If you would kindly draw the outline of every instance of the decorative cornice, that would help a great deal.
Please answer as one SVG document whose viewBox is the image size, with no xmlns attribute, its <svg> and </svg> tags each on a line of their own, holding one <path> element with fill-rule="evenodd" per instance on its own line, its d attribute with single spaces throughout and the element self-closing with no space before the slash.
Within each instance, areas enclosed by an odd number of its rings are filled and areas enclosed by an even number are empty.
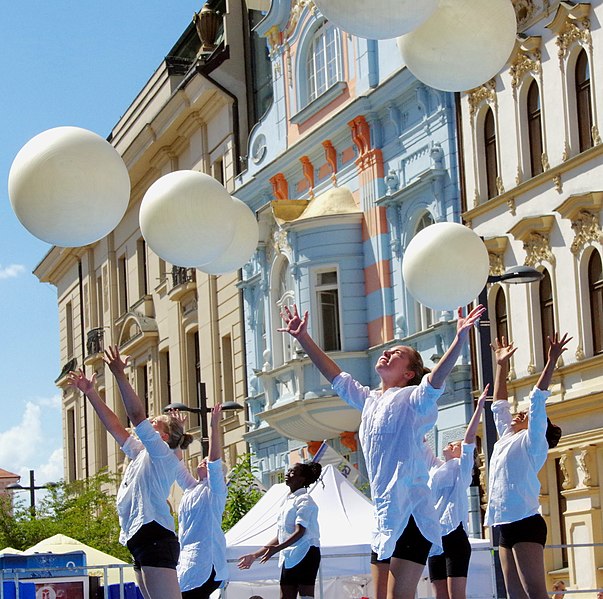
<svg viewBox="0 0 603 599">
<path fill-rule="evenodd" d="M 601 208 L 603 204 L 603 192 L 599 191 L 589 193 L 572 195 L 555 210 L 563 217 L 570 220 L 572 228 L 575 232 L 575 236 L 570 249 L 574 255 L 578 254 L 590 242 L 601 243 L 603 234 L 601 229 L 599 216 Z"/>
<path fill-rule="evenodd" d="M 525 262 L 526 266 L 534 266 L 544 261 L 555 264 L 555 258 L 550 247 L 549 234 L 555 221 L 555 215 L 542 215 L 537 217 L 524 218 L 508 231 L 514 238 L 523 242 L 523 247 L 527 254 Z"/>
<path fill-rule="evenodd" d="M 558 47 L 558 56 L 561 66 L 568 50 L 576 41 L 580 41 L 592 50 L 592 40 L 590 30 L 590 22 L 589 15 L 591 7 L 590 3 L 578 3 L 562 1 L 559 4 L 555 15 L 550 23 L 546 27 L 557 35 L 556 43 Z"/>
<path fill-rule="evenodd" d="M 486 101 L 497 108 L 496 82 L 495 77 L 479 87 L 469 91 L 467 98 L 470 109 L 470 116 L 473 118 L 481 104 Z"/>
<path fill-rule="evenodd" d="M 539 76 L 541 73 L 541 52 L 540 48 L 541 36 L 531 36 L 521 40 L 517 53 L 511 63 L 510 72 L 512 79 L 511 83 L 514 93 L 519 86 L 525 74 L 530 73 L 534 76 Z"/>
</svg>

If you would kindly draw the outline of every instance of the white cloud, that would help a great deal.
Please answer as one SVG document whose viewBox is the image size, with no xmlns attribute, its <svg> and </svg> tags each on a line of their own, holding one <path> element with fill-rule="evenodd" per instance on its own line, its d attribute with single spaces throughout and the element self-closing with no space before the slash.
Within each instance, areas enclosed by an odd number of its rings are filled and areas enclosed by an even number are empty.
<svg viewBox="0 0 603 599">
<path fill-rule="evenodd" d="M 0 468 L 13 472 L 21 476 L 21 484 L 25 485 L 29 484 L 29 470 L 35 470 L 35 484 L 43 484 L 47 482 L 55 482 L 63 478 L 63 459 L 61 421 L 61 407 L 60 396 L 54 396 L 49 398 L 40 398 L 26 403 L 20 422 L 8 430 L 0 431 Z"/>
<path fill-rule="evenodd" d="M 25 266 L 20 264 L 12 264 L 3 268 L 0 264 L 0 280 L 4 279 L 15 278 L 26 271 Z"/>
</svg>

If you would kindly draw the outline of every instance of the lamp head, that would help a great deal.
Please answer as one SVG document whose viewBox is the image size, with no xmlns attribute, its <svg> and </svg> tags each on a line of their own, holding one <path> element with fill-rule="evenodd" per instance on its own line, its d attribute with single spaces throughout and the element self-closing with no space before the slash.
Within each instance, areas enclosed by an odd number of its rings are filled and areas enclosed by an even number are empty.
<svg viewBox="0 0 603 599">
<path fill-rule="evenodd" d="M 502 282 L 510 284 L 526 284 L 539 281 L 544 277 L 543 273 L 532 267 L 526 266 L 515 266 L 508 269 L 501 275 L 497 275 L 488 277 L 488 282 L 492 283 L 497 282 Z"/>
</svg>

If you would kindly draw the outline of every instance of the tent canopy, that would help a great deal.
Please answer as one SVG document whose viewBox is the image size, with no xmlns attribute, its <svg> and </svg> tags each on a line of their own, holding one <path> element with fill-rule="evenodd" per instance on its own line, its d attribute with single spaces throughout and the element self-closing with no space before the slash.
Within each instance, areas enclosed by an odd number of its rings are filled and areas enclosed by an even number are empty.
<svg viewBox="0 0 603 599">
<path fill-rule="evenodd" d="M 322 561 L 321 565 L 322 575 L 326 578 L 338 576 L 365 575 L 369 573 L 369 563 L 371 532 L 373 521 L 373 514 L 371 502 L 359 491 L 336 469 L 329 465 L 323 470 L 322 478 L 308 491 L 318 506 Z M 279 578 L 278 556 L 274 556 L 266 565 L 257 562 L 248 570 L 239 570 L 237 566 L 238 557 L 256 550 L 276 536 L 276 525 L 278 514 L 290 489 L 282 482 L 271 487 L 259 501 L 226 535 L 230 581 L 274 580 Z"/>
<path fill-rule="evenodd" d="M 21 553 L 31 555 L 38 553 L 51 553 L 58 554 L 67 553 L 75 551 L 83 551 L 86 555 L 86 562 L 87 566 L 98 567 L 98 570 L 89 569 L 88 573 L 93 576 L 101 576 L 101 581 L 103 576 L 103 570 L 102 566 L 121 565 L 128 565 L 124 561 L 89 546 L 77 540 L 62 534 L 58 534 L 41 541 Z M 119 583 L 119 572 L 120 568 L 108 568 L 108 574 L 109 584 Z M 135 582 L 135 577 L 132 567 L 123 568 L 123 578 L 124 582 Z"/>
</svg>

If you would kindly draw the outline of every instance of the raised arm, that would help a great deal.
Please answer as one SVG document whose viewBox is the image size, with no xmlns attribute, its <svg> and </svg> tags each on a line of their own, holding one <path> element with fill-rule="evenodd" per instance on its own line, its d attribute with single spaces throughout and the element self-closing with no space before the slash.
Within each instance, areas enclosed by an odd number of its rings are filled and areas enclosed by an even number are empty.
<svg viewBox="0 0 603 599">
<path fill-rule="evenodd" d="M 222 407 L 220 402 L 213 407 L 210 420 L 210 427 L 209 444 L 208 459 L 213 462 L 222 458 L 222 451 L 219 425 L 222 412 Z"/>
<path fill-rule="evenodd" d="M 80 390 L 87 398 L 103 424 L 107 430 L 114 438 L 121 447 L 128 438 L 129 434 L 116 415 L 107 405 L 99 395 L 95 388 L 96 378 L 96 373 L 89 380 L 81 369 L 69 373 L 67 378 L 68 384 Z"/>
<path fill-rule="evenodd" d="M 509 365 L 510 359 L 517 349 L 512 342 L 507 343 L 505 337 L 502 337 L 500 341 L 497 337 L 491 345 L 491 347 L 494 352 L 496 365 L 493 398 L 494 401 L 501 400 L 508 400 L 507 380 L 509 371 Z"/>
<path fill-rule="evenodd" d="M 567 350 L 567 345 L 572 338 L 565 333 L 560 340 L 557 331 L 552 338 L 548 336 L 549 343 L 548 358 L 544 369 L 542 372 L 536 385 L 540 390 L 548 390 L 557 361 L 563 352 Z"/>
<path fill-rule="evenodd" d="M 135 427 L 148 417 L 147 416 L 144 409 L 144 405 L 132 387 L 125 373 L 125 368 L 128 362 L 128 358 L 122 359 L 117 346 L 110 346 L 105 350 L 104 360 L 113 374 L 117 382 L 125 409 L 128 417 Z"/>
<path fill-rule="evenodd" d="M 286 305 L 281 312 L 281 316 L 284 322 L 285 326 L 276 330 L 280 332 L 288 333 L 298 341 L 313 363 L 330 383 L 341 373 L 341 368 L 316 344 L 307 331 L 308 317 L 308 311 L 305 312 L 303 318 L 299 316 L 297 307 L 294 303 L 292 307 L 293 311 Z"/>
<path fill-rule="evenodd" d="M 457 331 L 454 340 L 448 349 L 428 376 L 428 380 L 433 388 L 441 388 L 444 384 L 446 378 L 450 373 L 456 362 L 462 350 L 463 345 L 467 339 L 469 332 L 474 325 L 485 311 L 485 309 L 482 305 L 478 305 L 465 317 L 462 316 L 462 308 L 458 309 Z"/>
<path fill-rule="evenodd" d="M 465 433 L 463 441 L 466 444 L 471 444 L 475 443 L 477 429 L 482 415 L 489 388 L 489 384 L 487 384 L 477 401 L 476 407 Z"/>
</svg>

